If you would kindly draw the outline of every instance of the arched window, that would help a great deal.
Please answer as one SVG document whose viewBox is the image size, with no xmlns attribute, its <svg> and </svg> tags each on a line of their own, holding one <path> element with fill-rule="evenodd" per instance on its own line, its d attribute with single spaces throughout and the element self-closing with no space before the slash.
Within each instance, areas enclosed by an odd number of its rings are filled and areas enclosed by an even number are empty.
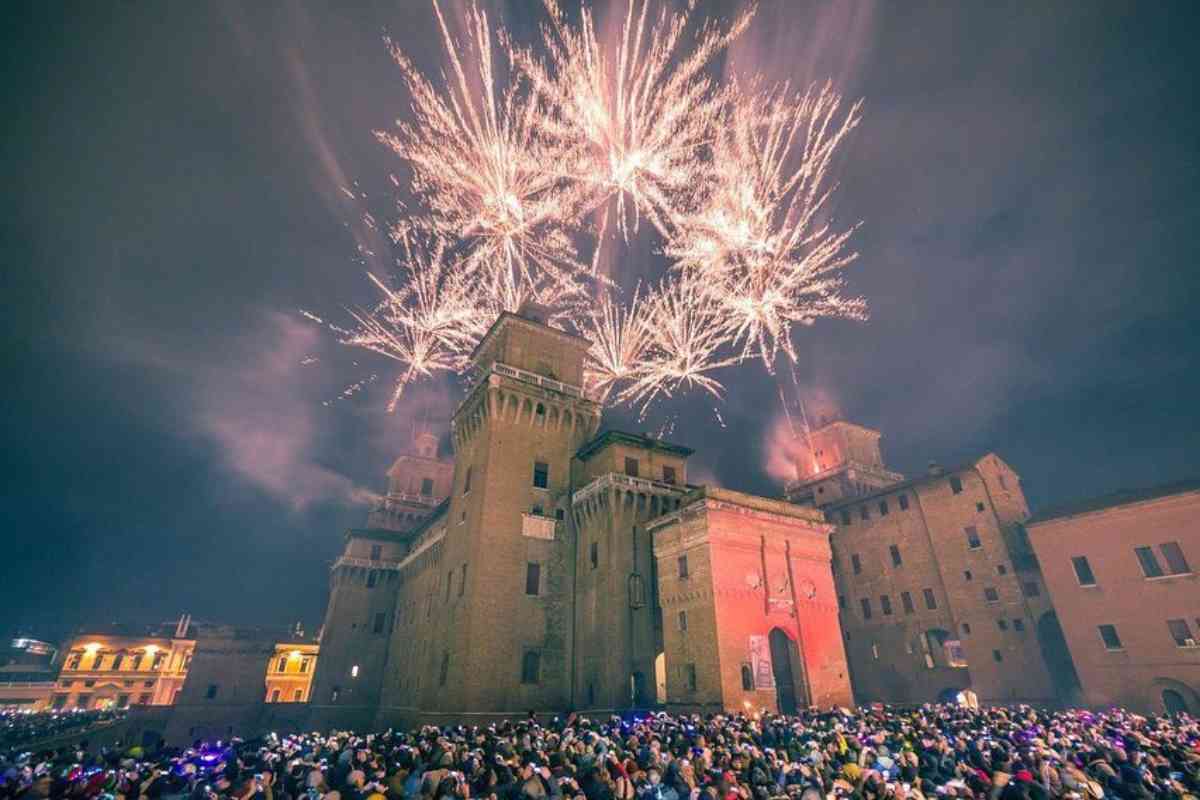
<svg viewBox="0 0 1200 800">
<path fill-rule="evenodd" d="M 743 664 L 741 667 L 741 678 L 743 690 L 750 691 L 754 690 L 754 680 L 752 668 L 749 664 Z"/>
</svg>

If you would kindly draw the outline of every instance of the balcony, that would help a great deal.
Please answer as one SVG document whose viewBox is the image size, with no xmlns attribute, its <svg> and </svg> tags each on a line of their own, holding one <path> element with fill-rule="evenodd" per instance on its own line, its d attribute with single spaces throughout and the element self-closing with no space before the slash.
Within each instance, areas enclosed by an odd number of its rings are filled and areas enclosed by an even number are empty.
<svg viewBox="0 0 1200 800">
<path fill-rule="evenodd" d="M 494 362 L 490 368 L 493 373 L 525 382 L 575 397 L 580 398 L 584 397 L 583 391 L 580 387 L 569 384 L 499 362 Z"/>
<path fill-rule="evenodd" d="M 368 569 L 385 570 L 398 570 L 400 565 L 399 562 L 395 561 L 374 560 L 343 555 L 334 562 L 331 569 L 336 569 L 342 566 L 359 567 Z"/>
<path fill-rule="evenodd" d="M 617 487 L 629 492 L 649 494 L 668 495 L 677 495 L 686 493 L 691 487 L 673 483 L 625 475 L 620 473 L 607 473 L 595 479 L 575 493 L 572 498 L 573 505 L 579 504 L 596 494 L 607 489 Z"/>
<path fill-rule="evenodd" d="M 557 522 L 555 518 L 526 513 L 522 515 L 522 535 L 527 537 L 551 541 L 555 539 L 556 534 Z"/>
</svg>

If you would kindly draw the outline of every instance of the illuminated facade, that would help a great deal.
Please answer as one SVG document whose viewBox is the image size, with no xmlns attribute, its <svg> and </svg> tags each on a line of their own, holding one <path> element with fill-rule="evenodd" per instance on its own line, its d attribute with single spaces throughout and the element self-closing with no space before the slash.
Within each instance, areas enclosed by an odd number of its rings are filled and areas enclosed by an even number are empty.
<svg viewBox="0 0 1200 800">
<path fill-rule="evenodd" d="M 601 408 L 581 390 L 586 341 L 543 324 L 535 311 L 527 315 L 502 314 L 473 354 L 475 383 L 452 417 L 453 463 L 419 446 L 390 470 L 390 493 L 367 527 L 347 532 L 345 549 L 331 569 L 331 590 L 311 704 L 315 719 L 326 725 L 385 726 L 485 714 L 507 715 L 568 709 L 615 710 L 660 704 L 679 709 L 755 709 L 851 701 L 830 567 L 829 527 L 821 513 L 786 503 L 686 484 L 687 448 L 642 436 L 611 431 L 597 436 Z M 733 585 L 715 564 L 736 562 L 740 571 Z M 709 647 L 720 657 L 698 658 Z M 678 575 L 684 561 L 694 568 Z"/>
<path fill-rule="evenodd" d="M 275 651 L 267 664 L 265 680 L 266 686 L 265 700 L 269 703 L 302 703 L 308 701 L 319 652 L 319 645 L 312 643 L 292 643 L 282 642 L 275 645 Z"/>
<path fill-rule="evenodd" d="M 50 702 L 51 707 L 57 709 L 123 708 L 138 705 L 169 705 L 175 702 L 187 676 L 196 641 L 190 637 L 189 620 L 185 616 L 176 627 L 173 634 L 158 636 L 121 636 L 98 633 L 78 635 L 63 648 L 64 660 Z"/>
</svg>

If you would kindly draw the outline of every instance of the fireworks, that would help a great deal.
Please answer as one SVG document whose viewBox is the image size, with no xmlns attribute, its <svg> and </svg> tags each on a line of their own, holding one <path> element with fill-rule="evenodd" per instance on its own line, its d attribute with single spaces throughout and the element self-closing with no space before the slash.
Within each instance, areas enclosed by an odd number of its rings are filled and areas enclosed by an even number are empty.
<svg viewBox="0 0 1200 800">
<path fill-rule="evenodd" d="M 371 276 L 383 297 L 374 309 L 353 311 L 354 330 L 335 329 L 345 343 L 375 351 L 402 364 L 391 406 L 410 381 L 467 367 L 471 350 L 500 311 L 516 311 L 531 300 L 550 310 L 550 324 L 579 333 L 593 342 L 585 366 L 585 391 L 599 402 L 640 406 L 694 390 L 723 396 L 716 371 L 757 358 L 771 371 L 781 354 L 794 364 L 793 328 L 821 317 L 865 318 L 864 302 L 843 296 L 840 272 L 856 257 L 848 243 L 855 227 L 834 228 L 828 205 L 837 184 L 829 179 L 834 154 L 860 120 L 860 103 L 844 108 L 829 84 L 794 95 L 788 87 L 747 92 L 714 81 L 708 69 L 714 57 L 750 24 L 753 8 L 724 25 L 693 20 L 694 0 L 680 13 L 649 10 L 653 0 L 626 0 L 622 24 L 612 43 L 601 41 L 591 9 L 583 8 L 577 24 L 569 22 L 558 0 L 544 0 L 549 19 L 537 48 L 520 48 L 473 6 L 466 12 L 467 35 L 461 48 L 433 0 L 448 63 L 441 85 L 428 81 L 396 45 L 388 42 L 412 98 L 412 120 L 376 135 L 410 166 L 416 205 L 392 230 L 392 240 L 404 251 L 396 284 Z M 669 273 L 628 293 L 582 264 L 580 249 L 617 230 L 627 239 L 644 215 L 661 237 Z M 494 41 L 507 69 L 495 70 Z"/>
</svg>

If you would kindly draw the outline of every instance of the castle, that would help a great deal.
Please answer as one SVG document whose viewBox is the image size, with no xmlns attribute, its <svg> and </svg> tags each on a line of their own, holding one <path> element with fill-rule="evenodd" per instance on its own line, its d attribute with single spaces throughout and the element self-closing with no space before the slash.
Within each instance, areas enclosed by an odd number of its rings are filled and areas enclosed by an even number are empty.
<svg viewBox="0 0 1200 800">
<path fill-rule="evenodd" d="M 1040 649 L 1003 636 L 990 617 L 1028 634 L 1050 607 L 1036 592 L 1036 563 L 1018 531 L 1027 511 L 1017 475 L 994 454 L 966 467 L 909 480 L 883 467 L 877 432 L 839 420 L 821 426 L 810 435 L 808 463 L 780 500 L 687 483 L 688 447 L 617 431 L 598 433 L 601 408 L 581 390 L 587 341 L 544 324 L 534 313 L 500 316 L 472 354 L 475 380 L 452 418 L 453 463 L 438 457 L 436 436 L 425 431 L 389 471 L 389 494 L 361 529 L 347 531 L 343 555 L 332 566 L 330 596 L 311 704 L 320 718 L 347 725 L 375 726 L 569 709 L 614 711 L 655 706 L 678 710 L 780 710 L 872 700 L 912 702 L 949 698 L 990 701 L 1053 701 L 1055 690 Z"/>
</svg>

